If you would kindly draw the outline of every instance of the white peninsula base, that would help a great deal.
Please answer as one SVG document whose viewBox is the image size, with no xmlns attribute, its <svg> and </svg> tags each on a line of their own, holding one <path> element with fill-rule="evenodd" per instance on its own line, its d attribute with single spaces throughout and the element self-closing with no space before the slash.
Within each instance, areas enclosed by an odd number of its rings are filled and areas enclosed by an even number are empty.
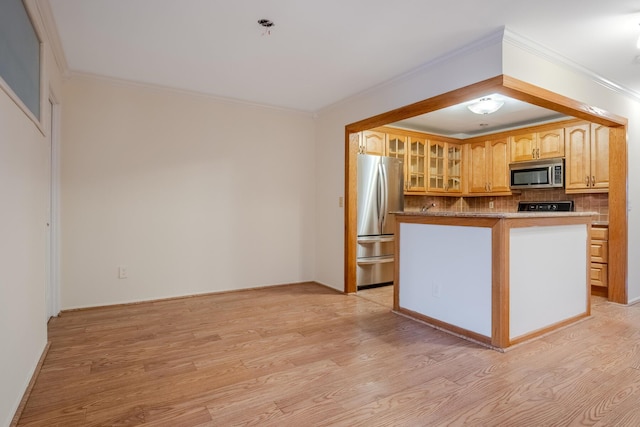
<svg viewBox="0 0 640 427">
<path fill-rule="evenodd" d="M 589 252 L 591 213 L 511 214 L 496 214 L 405 213 L 397 214 L 396 283 L 393 306 L 397 312 L 498 349 L 504 349 L 571 323 L 590 315 Z"/>
</svg>

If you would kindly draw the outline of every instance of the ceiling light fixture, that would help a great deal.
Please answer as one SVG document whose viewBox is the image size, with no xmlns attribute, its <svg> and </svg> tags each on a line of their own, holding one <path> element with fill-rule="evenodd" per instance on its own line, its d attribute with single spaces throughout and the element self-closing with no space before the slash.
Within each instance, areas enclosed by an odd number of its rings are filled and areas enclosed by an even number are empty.
<svg viewBox="0 0 640 427">
<path fill-rule="evenodd" d="M 504 101 L 495 100 L 490 97 L 486 97 L 478 100 L 474 102 L 467 106 L 470 111 L 476 114 L 484 115 L 493 113 L 500 109 L 504 105 Z"/>
<path fill-rule="evenodd" d="M 267 19 L 261 19 L 257 21 L 258 24 L 264 28 L 263 34 L 261 35 L 270 35 L 272 27 L 274 27 L 275 24 L 271 20 Z"/>
</svg>

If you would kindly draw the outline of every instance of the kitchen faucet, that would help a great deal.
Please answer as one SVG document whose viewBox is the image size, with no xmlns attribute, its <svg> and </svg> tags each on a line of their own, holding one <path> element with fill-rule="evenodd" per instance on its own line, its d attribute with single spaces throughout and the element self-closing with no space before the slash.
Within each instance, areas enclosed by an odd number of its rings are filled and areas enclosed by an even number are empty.
<svg viewBox="0 0 640 427">
<path fill-rule="evenodd" d="M 425 212 L 429 210 L 430 208 L 438 206 L 435 204 L 437 203 L 432 203 L 429 205 L 423 205 L 421 209 L 421 212 Z"/>
</svg>

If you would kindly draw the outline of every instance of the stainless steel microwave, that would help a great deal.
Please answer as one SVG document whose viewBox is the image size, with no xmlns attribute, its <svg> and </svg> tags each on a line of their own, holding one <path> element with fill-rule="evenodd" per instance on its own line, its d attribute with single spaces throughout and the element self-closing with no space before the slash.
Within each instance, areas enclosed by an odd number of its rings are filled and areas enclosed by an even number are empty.
<svg viewBox="0 0 640 427">
<path fill-rule="evenodd" d="M 554 158 L 550 159 L 513 163 L 509 164 L 510 174 L 510 189 L 532 189 L 555 188 L 560 188 L 564 187 L 564 158 Z"/>
</svg>

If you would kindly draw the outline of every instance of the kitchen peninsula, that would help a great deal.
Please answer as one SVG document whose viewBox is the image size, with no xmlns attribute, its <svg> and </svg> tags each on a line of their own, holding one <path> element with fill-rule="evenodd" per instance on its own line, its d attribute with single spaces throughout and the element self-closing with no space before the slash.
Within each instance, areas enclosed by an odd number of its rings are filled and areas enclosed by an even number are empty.
<svg viewBox="0 0 640 427">
<path fill-rule="evenodd" d="M 436 212 L 405 212 L 396 214 L 396 270 L 394 300 L 394 311 L 497 349 L 503 349 L 562 327 L 590 315 L 589 255 L 590 245 L 590 227 L 594 213 L 586 212 L 517 213 Z"/>
</svg>

